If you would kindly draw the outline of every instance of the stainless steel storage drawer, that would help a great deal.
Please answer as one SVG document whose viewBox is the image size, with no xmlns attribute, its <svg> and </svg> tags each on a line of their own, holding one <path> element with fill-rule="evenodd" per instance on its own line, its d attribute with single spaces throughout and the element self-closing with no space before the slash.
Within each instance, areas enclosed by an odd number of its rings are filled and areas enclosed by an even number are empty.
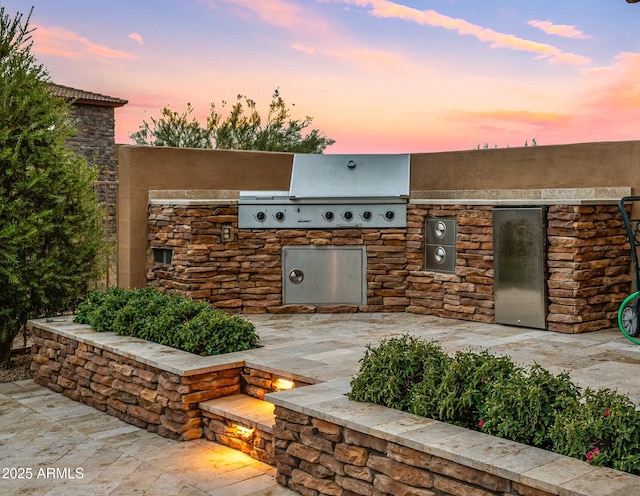
<svg viewBox="0 0 640 496">
<path fill-rule="evenodd" d="M 347 304 L 358 305 L 366 303 L 366 246 L 283 246 L 282 251 L 282 268 L 283 304 L 313 304 L 317 305 L 340 304 Z"/>
</svg>

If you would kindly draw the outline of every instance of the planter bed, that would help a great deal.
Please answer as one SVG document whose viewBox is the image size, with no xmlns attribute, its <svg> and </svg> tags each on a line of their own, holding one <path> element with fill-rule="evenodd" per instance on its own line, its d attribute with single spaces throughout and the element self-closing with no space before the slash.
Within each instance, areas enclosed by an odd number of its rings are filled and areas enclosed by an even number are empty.
<svg viewBox="0 0 640 496">
<path fill-rule="evenodd" d="M 267 399 L 275 404 L 276 425 L 273 429 L 278 482 L 304 494 L 353 495 L 476 496 L 626 496 L 640 494 L 640 477 L 607 468 L 594 466 L 579 460 L 463 428 L 377 405 L 348 400 L 349 381 L 345 379 L 320 384 L 306 388 L 267 395 Z"/>
<path fill-rule="evenodd" d="M 188 440 L 204 437 L 203 416 L 199 404 L 208 400 L 243 392 L 260 399 L 273 390 L 272 383 L 276 375 L 271 370 L 258 370 L 246 365 L 246 360 L 252 357 L 244 352 L 239 352 L 207 357 L 202 357 L 161 345 L 130 337 L 94 332 L 90 326 L 77 324 L 68 317 L 48 322 L 44 320 L 29 321 L 29 328 L 34 343 L 32 348 L 34 381 L 75 400 L 89 405 L 134 425 L 173 439 Z M 309 384 L 299 376 L 283 376 L 294 380 L 297 386 Z"/>
</svg>

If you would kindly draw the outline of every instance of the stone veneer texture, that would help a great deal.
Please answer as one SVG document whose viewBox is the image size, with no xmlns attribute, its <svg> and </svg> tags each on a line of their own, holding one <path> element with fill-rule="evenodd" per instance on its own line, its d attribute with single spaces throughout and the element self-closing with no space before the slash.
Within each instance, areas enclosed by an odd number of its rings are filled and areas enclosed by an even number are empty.
<svg viewBox="0 0 640 496">
<path fill-rule="evenodd" d="M 173 249 L 173 260 L 170 265 L 154 264 L 151 249 L 147 266 L 148 283 L 157 288 L 175 291 L 197 299 L 204 299 L 221 308 L 244 313 L 395 311 L 405 311 L 489 323 L 494 322 L 492 206 L 409 204 L 406 229 L 264 230 L 237 230 L 237 203 L 194 206 L 153 204 L 149 208 L 149 247 Z M 553 205 L 547 208 L 548 330 L 573 333 L 616 327 L 616 309 L 630 290 L 628 242 L 621 217 L 616 206 Z M 365 245 L 367 252 L 367 304 L 359 306 L 347 305 L 282 305 L 281 260 L 282 247 L 296 245 L 334 246 Z M 457 264 L 455 275 L 423 270 L 424 224 L 427 217 L 455 217 L 457 222 Z M 221 227 L 226 222 L 234 227 L 235 240 L 223 244 L 220 237 Z"/>
<path fill-rule="evenodd" d="M 202 413 L 198 407 L 199 402 L 241 392 L 241 368 L 223 370 L 187 376 L 182 376 L 155 368 L 126 357 L 32 326 L 31 331 L 34 343 L 32 348 L 34 381 L 55 391 L 119 418 L 128 423 L 173 439 L 185 440 L 203 437 Z"/>
<path fill-rule="evenodd" d="M 306 496 L 330 495 L 341 496 L 364 495 L 374 496 L 395 495 L 430 496 L 551 496 L 551 493 L 453 462 L 341 426 L 281 407 L 276 407 L 276 424 L 274 428 L 275 458 L 278 472 L 277 481 Z"/>
</svg>

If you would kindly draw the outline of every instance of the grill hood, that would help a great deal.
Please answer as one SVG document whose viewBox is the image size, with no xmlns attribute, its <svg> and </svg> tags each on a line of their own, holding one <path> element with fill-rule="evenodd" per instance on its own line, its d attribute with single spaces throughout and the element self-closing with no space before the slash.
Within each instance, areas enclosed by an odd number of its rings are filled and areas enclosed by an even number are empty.
<svg viewBox="0 0 640 496">
<path fill-rule="evenodd" d="M 366 228 L 406 228 L 406 206 L 409 195 L 409 155 L 337 155 L 295 154 L 289 191 L 240 191 L 238 221 L 239 228 L 261 229 L 276 228 L 327 229 L 357 227 Z"/>
<path fill-rule="evenodd" d="M 289 192 L 290 199 L 305 200 L 339 198 L 362 199 L 396 199 L 409 197 L 409 184 L 410 158 L 409 154 L 387 155 L 345 155 L 295 154 Z"/>
</svg>

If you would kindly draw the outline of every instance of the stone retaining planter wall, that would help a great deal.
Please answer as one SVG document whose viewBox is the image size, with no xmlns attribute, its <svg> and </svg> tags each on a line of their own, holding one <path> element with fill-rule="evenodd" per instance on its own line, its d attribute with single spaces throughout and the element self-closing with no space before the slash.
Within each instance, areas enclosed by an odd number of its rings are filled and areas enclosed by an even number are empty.
<svg viewBox="0 0 640 496">
<path fill-rule="evenodd" d="M 30 330 L 34 343 L 32 348 L 34 381 L 64 395 L 117 417 L 126 422 L 170 438 L 181 440 L 197 439 L 203 436 L 202 416 L 198 406 L 198 402 L 240 392 L 242 368 L 235 368 L 186 376 L 182 376 L 156 368 L 118 354 L 31 326 Z"/>
<path fill-rule="evenodd" d="M 401 495 L 426 496 L 624 496 L 640 493 L 640 478 L 631 474 L 592 465 L 582 461 L 463 428 L 376 405 L 349 401 L 345 395 L 349 388 L 348 381 L 334 381 L 294 391 L 268 395 L 267 399 L 275 404 L 276 423 L 273 429 L 278 482 L 305 496 L 335 495 L 340 496 L 364 495 L 369 496 Z"/>
<path fill-rule="evenodd" d="M 283 408 L 276 408 L 276 429 L 279 436 L 276 440 L 277 479 L 280 484 L 288 486 L 302 494 L 323 494 L 340 496 L 346 494 L 369 495 L 403 495 L 426 496 L 446 495 L 457 496 L 553 496 L 548 492 L 532 488 L 519 483 L 375 437 Z"/>
</svg>

